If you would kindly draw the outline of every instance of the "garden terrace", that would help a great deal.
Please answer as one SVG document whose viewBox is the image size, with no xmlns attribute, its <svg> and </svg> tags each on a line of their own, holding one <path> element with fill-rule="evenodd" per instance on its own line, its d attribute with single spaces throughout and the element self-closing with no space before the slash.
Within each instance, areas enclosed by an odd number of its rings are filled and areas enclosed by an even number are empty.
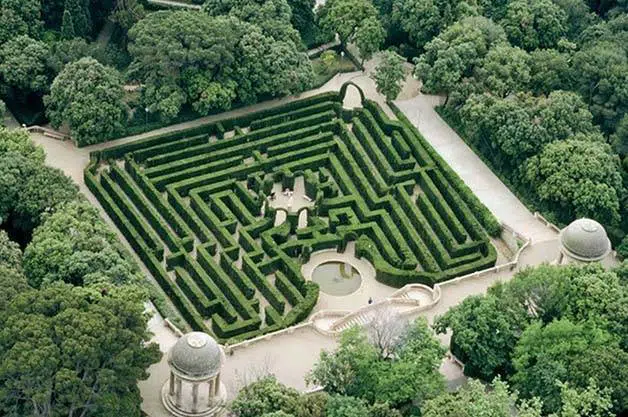
<svg viewBox="0 0 628 417">
<path fill-rule="evenodd" d="M 267 110 L 190 129 L 144 139 L 92 153 L 92 161 L 85 171 L 86 183 L 153 276 L 193 329 L 210 332 L 223 342 L 241 340 L 288 327 L 306 318 L 317 302 L 319 290 L 315 283 L 305 281 L 300 268 L 312 252 L 332 248 L 344 250 L 348 241 L 356 241 L 356 255 L 367 259 L 375 266 L 377 280 L 397 288 L 412 282 L 429 285 L 494 265 L 497 254 L 487 235 L 500 233 L 495 219 L 399 112 L 399 121 L 390 120 L 375 102 L 365 101 L 362 107 L 351 111 L 342 108 L 343 92 L 325 93 Z M 275 226 L 276 210 L 267 202 L 272 190 L 292 189 L 300 176 L 313 206 L 287 213 L 285 223 Z M 298 220 L 302 210 L 307 210 L 307 226 L 298 228 Z"/>
</svg>

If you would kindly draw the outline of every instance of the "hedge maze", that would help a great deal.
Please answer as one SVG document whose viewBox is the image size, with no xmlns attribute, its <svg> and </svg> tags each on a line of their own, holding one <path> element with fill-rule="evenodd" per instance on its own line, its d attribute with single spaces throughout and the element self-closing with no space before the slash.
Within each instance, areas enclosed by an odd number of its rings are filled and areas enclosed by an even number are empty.
<svg viewBox="0 0 628 417">
<path fill-rule="evenodd" d="M 487 234 L 500 232 L 495 219 L 398 111 L 398 121 L 390 120 L 376 104 L 365 100 L 363 107 L 352 111 L 341 108 L 346 86 L 341 92 L 325 93 L 265 111 L 125 144 L 92 153 L 92 161 L 85 171 L 85 181 L 150 272 L 192 328 L 213 333 L 221 342 L 241 340 L 290 326 L 306 318 L 318 300 L 318 285 L 304 280 L 299 268 L 314 251 L 329 248 L 344 249 L 348 241 L 356 241 L 356 254 L 369 260 L 376 268 L 378 281 L 397 287 L 417 282 L 429 285 L 494 265 L 497 256 Z M 297 177 L 303 177 L 307 196 L 315 203 L 307 208 L 307 227 L 298 228 L 298 213 L 287 212 L 287 221 L 275 227 L 276 210 L 266 200 L 276 182 L 284 188 L 292 188 Z"/>
</svg>

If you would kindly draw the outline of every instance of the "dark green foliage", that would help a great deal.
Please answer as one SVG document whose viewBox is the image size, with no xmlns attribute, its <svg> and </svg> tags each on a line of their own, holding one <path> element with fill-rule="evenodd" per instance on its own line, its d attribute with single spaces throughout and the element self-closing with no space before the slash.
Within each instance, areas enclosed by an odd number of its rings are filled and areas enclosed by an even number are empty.
<svg viewBox="0 0 628 417">
<path fill-rule="evenodd" d="M 64 12 L 61 30 L 62 35 L 64 39 L 68 40 L 72 39 L 76 36 L 76 32 L 74 26 L 73 18 L 70 11 L 66 9 Z"/>
<path fill-rule="evenodd" d="M 65 18 L 67 11 L 72 23 L 72 27 L 76 36 L 81 37 L 86 37 L 90 35 L 92 30 L 92 24 L 88 0 L 65 0 L 64 11 L 63 17 Z"/>
<path fill-rule="evenodd" d="M 0 339 L 0 378 L 3 382 L 0 391 L 0 412 L 4 415 L 33 415 L 44 408 L 65 415 L 74 412 L 83 412 L 87 415 L 94 415 L 91 410 L 96 409 L 105 414 L 139 417 L 141 400 L 136 384 L 138 379 L 146 378 L 146 368 L 161 357 L 156 344 L 147 344 L 149 340 L 140 292 L 129 287 L 122 291 L 115 290 L 106 295 L 94 290 L 58 283 L 39 290 L 28 289 L 13 298 L 2 312 L 0 322 L 3 330 Z"/>
<path fill-rule="evenodd" d="M 343 332 L 337 349 L 333 352 L 323 351 L 318 362 L 307 378 L 308 382 L 323 386 L 326 392 L 334 395 L 329 400 L 327 408 L 328 414 L 334 410 L 346 410 L 349 403 L 358 408 L 365 407 L 369 404 L 385 403 L 394 408 L 401 408 L 411 406 L 420 406 L 426 400 L 434 397 L 444 390 L 443 378 L 438 371 L 444 351 L 423 319 L 418 320 L 401 328 L 400 337 L 387 348 L 391 349 L 386 357 L 369 339 L 365 331 L 357 326 Z M 380 406 L 374 410 L 385 408 Z"/>
<path fill-rule="evenodd" d="M 29 236 L 35 227 L 39 225 L 43 214 L 56 210 L 58 205 L 65 202 L 74 200 L 77 196 L 77 186 L 59 170 L 44 166 L 41 162 L 30 160 L 16 152 L 8 152 L 0 157 L 0 213 L 3 223 L 8 223 L 14 229 L 25 236 Z"/>
<path fill-rule="evenodd" d="M 570 387 L 580 390 L 587 388 L 592 377 L 599 386 L 610 391 L 616 412 L 626 411 L 625 368 L 621 364 L 626 358 L 628 311 L 624 306 L 627 295 L 620 268 L 613 272 L 606 271 L 598 264 L 584 266 L 542 266 L 520 272 L 507 284 L 497 284 L 490 288 L 487 295 L 468 298 L 436 321 L 436 329 L 441 332 L 452 328 L 451 351 L 465 363 L 465 373 L 489 381 L 496 375 L 511 378 L 516 388 L 526 397 L 540 396 L 547 411 L 555 411 L 559 408 L 561 387 L 555 381 L 569 383 Z"/>
<path fill-rule="evenodd" d="M 153 13 L 140 21 L 129 31 L 130 44 L 129 51 L 134 60 L 132 64 L 132 77 L 145 84 L 142 100 L 151 113 L 157 113 L 166 120 L 174 118 L 185 103 L 202 115 L 219 109 L 224 110 L 229 108 L 235 103 L 251 103 L 263 98 L 279 96 L 299 92 L 309 87 L 313 77 L 311 66 L 305 55 L 297 50 L 298 34 L 289 24 L 290 8 L 283 0 L 277 0 L 276 10 L 270 0 L 266 5 L 281 15 L 275 19 L 264 18 L 265 14 L 244 8 L 238 2 L 214 4 L 207 3 L 208 11 L 217 17 L 191 11 L 164 11 Z M 293 34 L 294 40 L 289 35 L 273 33 L 283 27 Z M 279 24 L 282 17 L 288 19 L 283 26 Z M 205 27 L 205 31 L 198 32 L 198 27 Z M 231 17 L 223 16 L 232 10 Z"/>
<path fill-rule="evenodd" d="M 52 85 L 50 94 L 43 99 L 46 105 L 46 112 L 53 126 L 58 127 L 66 122 L 70 127 L 71 134 L 77 145 L 82 146 L 100 142 L 112 137 L 122 131 L 127 119 L 127 109 L 123 101 L 124 93 L 121 76 L 115 69 L 104 66 L 92 58 L 84 58 L 67 65 L 55 79 Z"/>
</svg>

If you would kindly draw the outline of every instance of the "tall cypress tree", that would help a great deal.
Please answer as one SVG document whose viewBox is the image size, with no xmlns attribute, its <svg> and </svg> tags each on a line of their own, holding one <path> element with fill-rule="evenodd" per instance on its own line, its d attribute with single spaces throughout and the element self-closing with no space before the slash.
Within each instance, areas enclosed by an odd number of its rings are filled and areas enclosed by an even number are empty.
<svg viewBox="0 0 628 417">
<path fill-rule="evenodd" d="M 91 33 L 91 25 L 89 15 L 89 11 L 87 7 L 87 2 L 84 0 L 65 0 L 65 7 L 64 16 L 66 11 L 71 15 L 74 29 L 75 36 L 86 37 Z"/>
<path fill-rule="evenodd" d="M 76 32 L 74 27 L 73 18 L 69 10 L 65 10 L 63 14 L 62 24 L 61 28 L 61 32 L 64 39 L 72 39 L 76 36 Z"/>
</svg>

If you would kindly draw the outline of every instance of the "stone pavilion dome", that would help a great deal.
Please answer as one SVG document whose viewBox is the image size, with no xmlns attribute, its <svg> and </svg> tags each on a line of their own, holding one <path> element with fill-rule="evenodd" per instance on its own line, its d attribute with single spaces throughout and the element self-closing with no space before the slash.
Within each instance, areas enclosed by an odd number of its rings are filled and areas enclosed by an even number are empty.
<svg viewBox="0 0 628 417">
<path fill-rule="evenodd" d="M 200 332 L 192 332 L 186 334 L 178 340 L 171 350 L 169 356 L 170 365 L 177 371 L 185 375 L 192 377 L 199 378 L 211 376 L 219 373 L 222 364 L 223 356 L 221 349 L 214 339 L 206 333 Z"/>
<path fill-rule="evenodd" d="M 594 220 L 586 218 L 582 218 L 574 221 L 561 231 L 560 236 L 561 250 L 565 255 L 578 261 L 591 262 L 601 260 L 607 256 L 611 250 L 611 244 L 609 239 L 603 226 Z"/>
</svg>

